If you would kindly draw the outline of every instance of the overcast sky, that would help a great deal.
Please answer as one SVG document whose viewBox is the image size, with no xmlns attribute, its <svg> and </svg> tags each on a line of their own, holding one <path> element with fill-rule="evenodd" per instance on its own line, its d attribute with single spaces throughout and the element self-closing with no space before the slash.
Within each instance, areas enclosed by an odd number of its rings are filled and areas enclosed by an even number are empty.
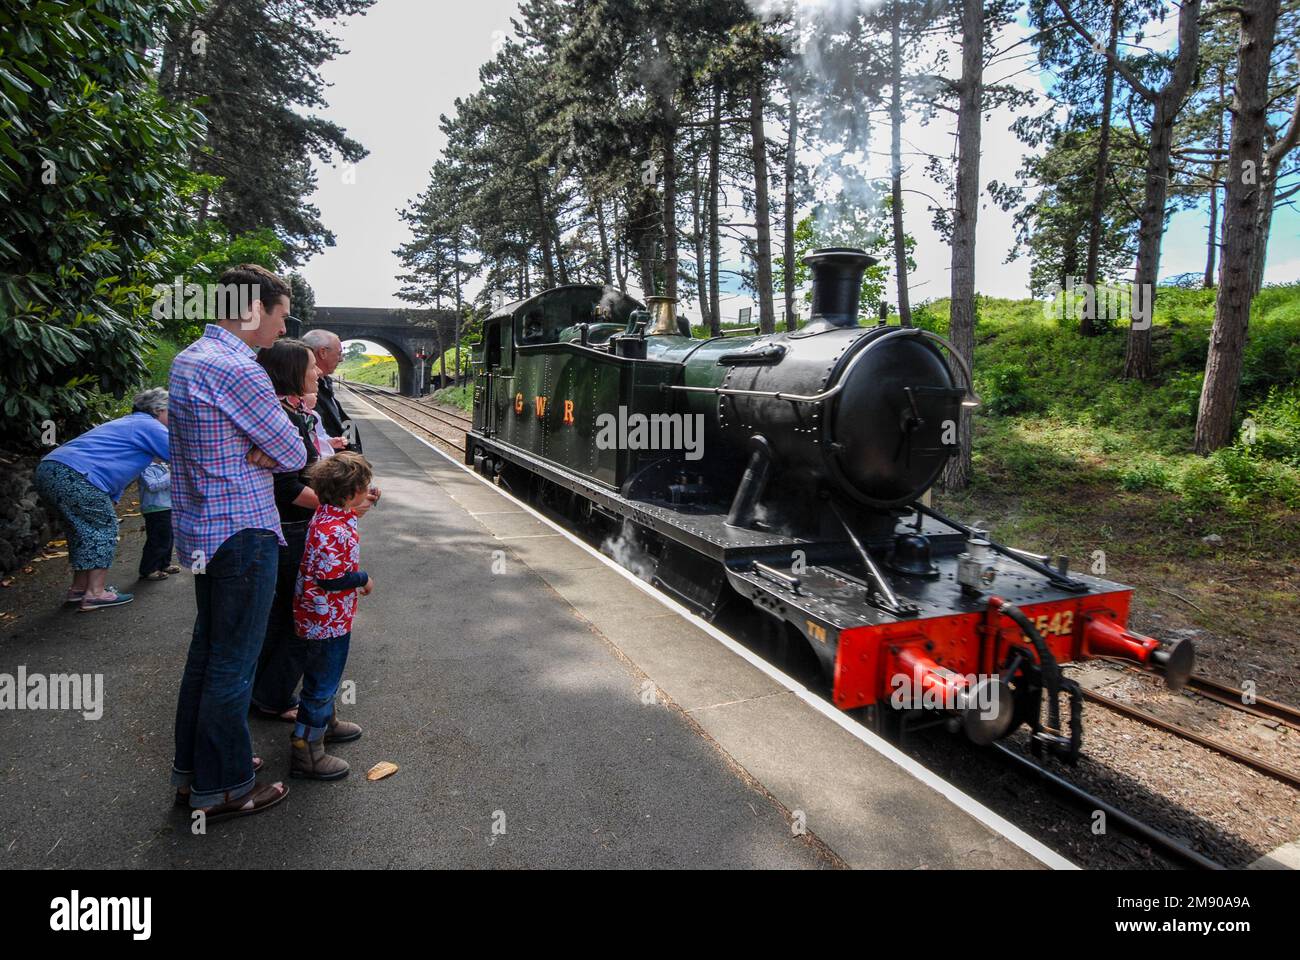
<svg viewBox="0 0 1300 960">
<path fill-rule="evenodd" d="M 326 226 L 337 235 L 337 245 L 307 263 L 303 271 L 315 290 L 317 304 L 336 306 L 396 306 L 398 262 L 392 251 L 409 236 L 397 212 L 425 187 L 430 167 L 445 143 L 438 129 L 438 115 L 452 112 L 455 97 L 471 94 L 478 86 L 477 67 L 492 56 L 493 43 L 510 30 L 516 0 L 476 0 L 472 3 L 420 0 L 379 0 L 366 16 L 347 19 L 338 30 L 348 54 L 325 66 L 329 107 L 324 113 L 371 151 L 354 170 L 319 166 L 319 187 L 314 197 Z M 979 292 L 1004 297 L 1027 297 L 1028 258 L 1004 263 L 1013 238 L 1012 215 L 997 209 L 984 194 L 979 219 L 976 274 Z M 932 230 L 924 199 L 910 195 L 905 226 L 917 241 L 912 303 L 947 295 L 950 252 Z M 1204 269 L 1207 213 L 1203 210 L 1175 214 L 1164 240 L 1160 277 Z M 982 180 L 1010 180 L 1026 149 L 1007 128 L 1015 117 L 1000 110 L 983 123 Z M 1266 280 L 1291 282 L 1300 277 L 1300 214 L 1284 209 L 1275 218 Z M 945 116 L 926 127 L 915 123 L 905 130 L 905 140 L 924 150 L 949 153 L 952 133 Z M 907 181 L 914 188 L 936 195 L 939 189 L 920 175 L 921 161 L 917 161 Z M 723 302 L 724 319 L 732 318 L 750 299 L 741 293 Z M 887 147 L 887 130 L 882 129 L 872 149 L 879 152 Z M 877 156 L 869 172 L 885 174 L 885 159 Z M 1000 46 L 1023 28 L 1013 27 Z M 1033 85 L 1039 82 L 1027 74 L 1020 78 Z"/>
</svg>

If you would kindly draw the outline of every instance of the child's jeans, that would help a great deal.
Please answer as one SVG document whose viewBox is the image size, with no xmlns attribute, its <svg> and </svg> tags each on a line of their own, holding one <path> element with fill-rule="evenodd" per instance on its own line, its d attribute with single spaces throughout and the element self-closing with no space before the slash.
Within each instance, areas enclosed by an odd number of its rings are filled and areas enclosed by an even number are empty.
<svg viewBox="0 0 1300 960">
<path fill-rule="evenodd" d="M 334 701 L 340 685 L 349 650 L 350 632 L 339 637 L 305 640 L 307 649 L 298 710 L 298 719 L 293 732 L 294 737 L 314 742 L 323 736 L 334 714 Z"/>
<path fill-rule="evenodd" d="M 172 563 L 173 542 L 172 511 L 168 510 L 148 511 L 143 513 L 146 533 L 146 538 L 139 565 L 139 576 L 145 577 L 158 571 L 163 571 Z"/>
</svg>

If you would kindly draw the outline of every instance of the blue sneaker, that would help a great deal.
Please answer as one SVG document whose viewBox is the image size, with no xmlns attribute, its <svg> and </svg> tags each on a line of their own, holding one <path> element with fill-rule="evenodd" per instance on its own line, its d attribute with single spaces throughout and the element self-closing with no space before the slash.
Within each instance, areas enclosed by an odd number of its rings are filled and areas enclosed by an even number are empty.
<svg viewBox="0 0 1300 960">
<path fill-rule="evenodd" d="M 109 596 L 99 599 L 82 598 L 79 612 L 87 612 L 103 608 L 121 605 L 132 602 L 134 598 L 132 593 L 120 593 L 113 587 L 107 587 L 106 592 Z"/>
</svg>

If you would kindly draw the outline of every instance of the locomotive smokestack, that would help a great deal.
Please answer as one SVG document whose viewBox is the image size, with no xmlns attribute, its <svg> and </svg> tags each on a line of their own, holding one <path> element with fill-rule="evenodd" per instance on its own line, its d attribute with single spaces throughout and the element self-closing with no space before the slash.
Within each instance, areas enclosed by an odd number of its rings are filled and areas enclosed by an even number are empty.
<svg viewBox="0 0 1300 960">
<path fill-rule="evenodd" d="M 812 297 L 810 325 L 815 324 L 823 328 L 856 326 L 862 280 L 865 270 L 879 261 L 859 249 L 843 247 L 817 249 L 803 259 L 810 266 L 812 273 Z"/>
</svg>

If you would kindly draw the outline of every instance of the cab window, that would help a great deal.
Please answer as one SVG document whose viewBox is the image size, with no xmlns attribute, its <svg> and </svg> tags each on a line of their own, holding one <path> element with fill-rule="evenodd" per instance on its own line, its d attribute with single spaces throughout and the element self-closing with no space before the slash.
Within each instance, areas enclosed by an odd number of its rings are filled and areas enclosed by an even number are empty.
<svg viewBox="0 0 1300 960">
<path fill-rule="evenodd" d="M 499 321 L 488 326 L 486 332 L 485 350 L 484 354 L 486 365 L 489 369 L 500 368 L 502 355 L 501 334 L 503 323 Z"/>
</svg>

